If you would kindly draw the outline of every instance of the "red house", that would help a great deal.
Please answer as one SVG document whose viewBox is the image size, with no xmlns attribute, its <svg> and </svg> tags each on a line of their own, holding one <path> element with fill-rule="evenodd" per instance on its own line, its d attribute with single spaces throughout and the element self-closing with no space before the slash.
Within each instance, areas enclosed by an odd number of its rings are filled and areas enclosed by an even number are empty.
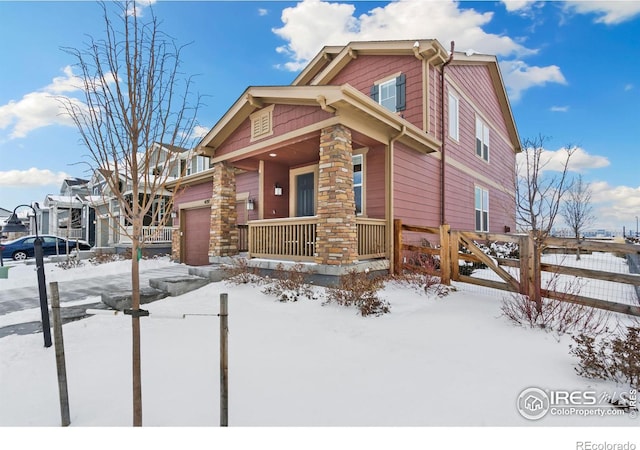
<svg viewBox="0 0 640 450">
<path fill-rule="evenodd" d="M 437 40 L 353 42 L 345 46 L 325 47 L 289 86 L 249 87 L 198 145 L 197 151 L 210 157 L 211 169 L 183 178 L 175 194 L 174 210 L 176 218 L 173 242 L 173 258 L 187 264 L 204 265 L 248 250 L 248 257 L 281 261 L 308 261 L 316 263 L 318 270 L 345 270 L 376 259 L 375 268 L 388 268 L 393 256 L 392 223 L 397 218 L 411 225 L 437 226 L 446 223 L 456 229 L 499 232 L 515 228 L 515 157 L 520 148 L 519 138 L 495 56 L 450 53 Z"/>
</svg>

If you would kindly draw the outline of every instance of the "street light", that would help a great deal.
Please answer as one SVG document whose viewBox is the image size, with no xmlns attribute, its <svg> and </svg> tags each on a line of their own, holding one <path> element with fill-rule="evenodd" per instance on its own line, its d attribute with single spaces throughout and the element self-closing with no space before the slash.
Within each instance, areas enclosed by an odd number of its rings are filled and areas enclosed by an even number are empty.
<svg viewBox="0 0 640 450">
<path fill-rule="evenodd" d="M 41 315 L 44 338 L 44 346 L 49 348 L 52 344 L 50 325 L 44 269 L 42 241 L 38 234 L 37 217 L 35 218 L 35 231 L 36 237 L 34 241 L 34 251 L 36 262 L 38 283 L 40 303 Z M 8 232 L 23 232 L 27 231 L 27 227 L 17 218 L 16 210 L 21 207 L 27 207 L 32 209 L 35 215 L 36 211 L 31 205 L 18 205 L 14 210 L 1 231 Z"/>
</svg>

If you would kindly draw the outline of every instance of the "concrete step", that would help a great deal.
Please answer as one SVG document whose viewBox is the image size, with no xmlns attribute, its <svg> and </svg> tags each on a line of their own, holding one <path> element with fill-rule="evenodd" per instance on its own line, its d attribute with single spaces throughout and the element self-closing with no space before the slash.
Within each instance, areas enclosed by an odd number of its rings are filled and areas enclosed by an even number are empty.
<svg viewBox="0 0 640 450">
<path fill-rule="evenodd" d="M 131 289 L 127 291 L 119 291 L 101 294 L 101 299 L 104 304 L 114 309 L 122 311 L 125 309 L 130 309 L 132 306 L 132 296 Z M 151 287 L 140 287 L 140 304 L 145 304 L 165 298 L 170 294 L 166 291 Z"/>
<path fill-rule="evenodd" d="M 216 265 L 217 266 L 208 266 L 190 267 L 187 272 L 191 275 L 209 279 L 212 282 L 217 282 L 221 281 L 226 278 L 225 271 L 221 267 Z"/>
<path fill-rule="evenodd" d="M 193 275 L 187 275 L 185 276 L 180 276 L 165 278 L 150 279 L 149 283 L 151 287 L 165 292 L 170 296 L 178 296 L 200 288 L 210 283 L 211 279 Z"/>
</svg>

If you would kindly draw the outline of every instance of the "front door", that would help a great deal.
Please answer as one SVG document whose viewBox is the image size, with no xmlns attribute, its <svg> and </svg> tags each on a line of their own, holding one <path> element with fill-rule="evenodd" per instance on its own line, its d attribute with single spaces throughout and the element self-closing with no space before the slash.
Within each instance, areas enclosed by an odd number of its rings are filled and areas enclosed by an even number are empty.
<svg viewBox="0 0 640 450">
<path fill-rule="evenodd" d="M 314 172 L 296 175 L 296 216 L 298 217 L 315 215 L 314 201 L 315 193 L 314 191 L 315 187 Z"/>
</svg>

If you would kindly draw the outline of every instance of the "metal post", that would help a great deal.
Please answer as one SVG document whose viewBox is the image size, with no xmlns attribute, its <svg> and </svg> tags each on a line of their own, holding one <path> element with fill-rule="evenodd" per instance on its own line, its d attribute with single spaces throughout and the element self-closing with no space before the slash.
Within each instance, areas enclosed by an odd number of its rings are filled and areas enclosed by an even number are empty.
<svg viewBox="0 0 640 450">
<path fill-rule="evenodd" d="M 65 427 L 70 425 L 70 419 L 69 404 L 64 347 L 62 328 L 62 323 L 60 309 L 60 304 L 58 286 L 58 282 L 52 282 L 50 285 L 51 290 L 52 310 L 55 345 L 56 361 L 58 381 L 61 415 L 61 425 Z"/>
<path fill-rule="evenodd" d="M 52 343 L 50 325 L 45 279 L 43 255 L 42 240 L 38 235 L 37 220 L 35 227 L 36 233 L 36 238 L 34 242 L 34 251 L 35 255 L 37 272 L 39 295 L 44 342 L 44 347 L 51 347 Z"/>
<path fill-rule="evenodd" d="M 228 294 L 222 293 L 220 296 L 220 427 L 228 427 L 228 340 Z"/>
</svg>

